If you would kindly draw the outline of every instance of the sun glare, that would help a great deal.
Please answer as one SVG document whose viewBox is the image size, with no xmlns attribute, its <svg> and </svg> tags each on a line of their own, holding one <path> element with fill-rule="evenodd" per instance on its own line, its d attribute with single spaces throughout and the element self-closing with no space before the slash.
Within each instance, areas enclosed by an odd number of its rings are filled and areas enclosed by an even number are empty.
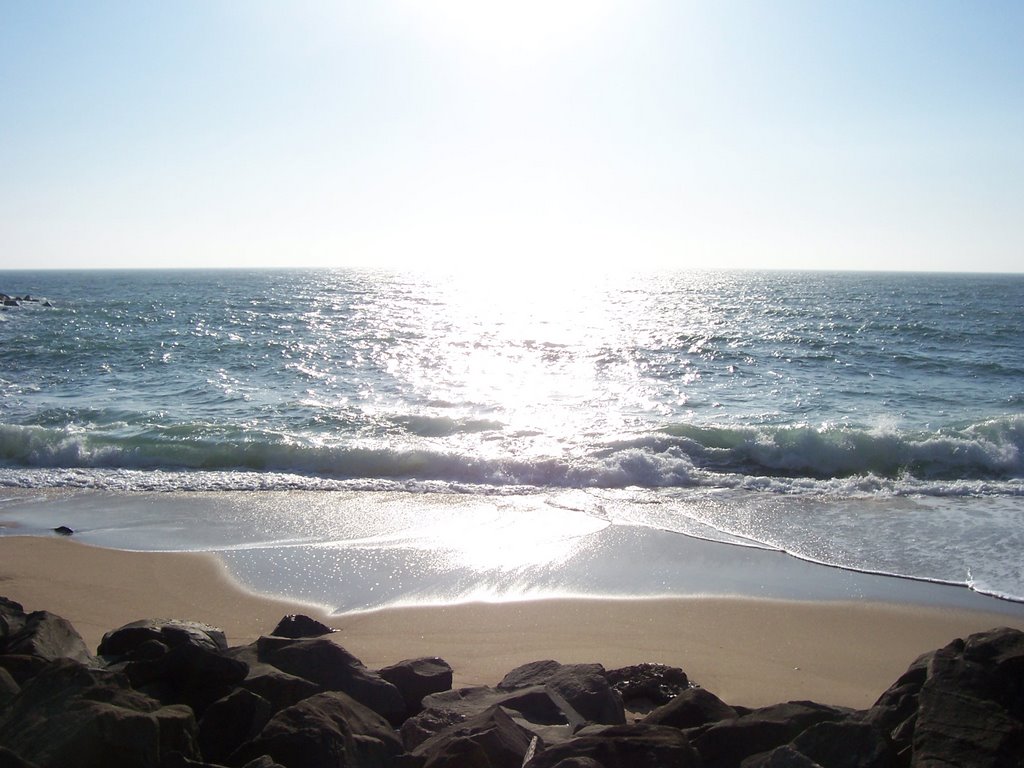
<svg viewBox="0 0 1024 768">
<path fill-rule="evenodd" d="M 432 3 L 409 3 L 407 7 L 420 17 L 429 36 L 452 42 L 493 57 L 513 57 L 526 60 L 537 59 L 575 46 L 593 36 L 608 16 L 611 4 L 610 0 L 520 0 L 516 2 L 481 2 L 477 0 L 440 0 Z"/>
</svg>

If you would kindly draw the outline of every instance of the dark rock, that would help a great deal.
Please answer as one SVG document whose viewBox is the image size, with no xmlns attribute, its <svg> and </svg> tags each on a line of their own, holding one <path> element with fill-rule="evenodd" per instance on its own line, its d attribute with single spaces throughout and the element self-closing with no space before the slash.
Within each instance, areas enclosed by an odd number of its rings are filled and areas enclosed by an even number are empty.
<svg viewBox="0 0 1024 768">
<path fill-rule="evenodd" d="M 264 636 L 256 641 L 258 659 L 288 673 L 308 680 L 329 691 L 343 692 L 396 724 L 400 722 L 405 711 L 405 703 L 397 688 L 363 665 L 361 661 L 339 645 L 325 638 L 291 639 Z"/>
<path fill-rule="evenodd" d="M 171 648 L 186 644 L 196 646 L 217 652 L 227 650 L 226 638 L 222 630 L 199 622 L 156 619 L 144 619 L 123 626 L 104 635 L 97 652 L 100 656 L 119 657 L 128 655 L 144 642 L 156 640 Z"/>
<path fill-rule="evenodd" d="M 516 723 L 503 708 L 496 706 L 462 723 L 451 726 L 426 740 L 413 751 L 413 755 L 425 759 L 424 768 L 460 767 L 472 765 L 489 766 L 495 768 L 521 768 L 525 756 L 535 735 Z"/>
<path fill-rule="evenodd" d="M 142 693 L 129 689 L 124 675 L 87 668 L 71 660 L 59 659 L 29 681 L 0 717 L 0 742 L 26 760 L 45 766 L 73 766 L 84 768 L 159 767 L 163 755 L 176 751 L 190 758 L 198 758 L 194 716 L 187 707 L 174 706 L 166 707 Z"/>
<path fill-rule="evenodd" d="M 606 678 L 613 688 L 618 691 L 626 708 L 636 712 L 648 712 L 657 707 L 668 703 L 672 698 L 689 689 L 690 685 L 687 675 L 682 669 L 661 664 L 644 663 L 637 665 L 606 671 Z"/>
<path fill-rule="evenodd" d="M 274 761 L 269 755 L 263 755 L 246 763 L 242 768 L 286 768 L 275 761 Z"/>
<path fill-rule="evenodd" d="M 567 766 L 591 765 L 595 763 L 603 768 L 663 768 L 667 766 L 687 768 L 700 766 L 700 758 L 683 733 L 677 729 L 643 724 L 631 724 L 607 727 L 590 734 L 544 749 L 526 764 L 523 768 L 552 768 L 563 763 Z"/>
<path fill-rule="evenodd" d="M 425 696 L 449 690 L 452 688 L 453 670 L 448 663 L 437 657 L 425 657 L 402 661 L 377 671 L 380 677 L 395 686 L 402 696 L 406 708 L 405 717 L 412 716 L 422 710 L 422 701 Z"/>
<path fill-rule="evenodd" d="M 198 725 L 199 747 L 205 758 L 215 762 L 224 761 L 244 743 L 255 737 L 264 727 L 272 715 L 271 705 L 267 700 L 260 696 L 243 689 L 238 689 L 210 705 L 205 711 Z"/>
<path fill-rule="evenodd" d="M 666 704 L 654 710 L 643 719 L 644 723 L 655 725 L 664 725 L 682 729 L 693 728 L 723 720 L 737 718 L 737 711 L 723 702 L 715 695 L 701 688 L 692 688 L 684 691 Z"/>
<path fill-rule="evenodd" d="M 33 656 L 48 660 L 67 658 L 86 664 L 95 662 L 83 640 L 76 630 L 66 619 L 46 611 L 37 611 L 19 616 L 13 606 L 21 607 L 11 601 L 6 601 L 1 609 L 4 619 L 4 640 L 2 652 L 6 654 L 17 654 Z"/>
<path fill-rule="evenodd" d="M 0 709 L 9 701 L 20 692 L 21 687 L 6 669 L 0 667 Z"/>
<path fill-rule="evenodd" d="M 693 744 L 708 768 L 735 768 L 747 757 L 787 744 L 806 729 L 819 723 L 843 719 L 851 714 L 851 710 L 844 710 L 811 702 L 790 702 L 760 708 L 735 719 L 722 721 L 714 724 L 695 737 Z"/>
<path fill-rule="evenodd" d="M 258 695 L 268 701 L 273 712 L 277 712 L 309 697 L 326 691 L 322 687 L 302 678 L 271 668 L 253 673 L 239 684 L 240 688 Z"/>
<path fill-rule="evenodd" d="M 433 736 L 451 726 L 463 722 L 468 719 L 465 714 L 452 710 L 427 708 L 416 716 L 410 718 L 403 723 L 400 729 L 400 736 L 406 750 L 411 752 L 421 744 Z"/>
<path fill-rule="evenodd" d="M 509 672 L 496 687 L 500 689 L 507 690 L 542 685 L 548 681 L 554 674 L 562 669 L 564 665 L 554 660 L 541 660 L 522 665 Z"/>
<path fill-rule="evenodd" d="M 565 702 L 558 704 L 544 686 L 535 685 L 530 687 L 504 690 L 482 686 L 467 687 L 429 695 L 423 699 L 423 711 L 403 723 L 401 731 L 406 748 L 411 750 L 431 736 L 449 726 L 475 717 L 496 706 L 504 708 L 522 725 L 548 742 L 568 738 L 572 731 L 585 725 L 586 721 Z M 565 729 L 566 733 L 550 730 L 558 727 Z"/>
<path fill-rule="evenodd" d="M 902 761 L 911 765 L 976 766 L 1017 765 L 1024 753 L 1024 634 L 1016 629 L 999 628 L 954 641 L 945 647 L 920 657 L 879 699 L 864 719 L 889 734 Z"/>
<path fill-rule="evenodd" d="M 54 532 L 60 535 L 65 536 L 70 536 L 74 534 L 74 530 L 67 526 L 62 525 L 53 529 Z"/>
<path fill-rule="evenodd" d="M 151 639 L 141 643 L 134 648 L 127 654 L 126 659 L 130 661 L 149 661 L 157 659 L 165 655 L 169 650 L 168 646 L 159 640 Z"/>
<path fill-rule="evenodd" d="M 171 648 L 163 655 L 151 660 L 130 662 L 124 669 L 133 686 L 147 693 L 165 704 L 187 704 L 200 716 L 208 705 L 226 695 L 247 677 L 248 664 L 210 650 L 202 646 L 185 643 Z"/>
<path fill-rule="evenodd" d="M 15 753 L 0 745 L 0 768 L 38 768 L 35 764 L 25 760 Z"/>
<path fill-rule="evenodd" d="M 15 636 L 23 630 L 27 615 L 21 604 L 4 597 L 0 597 L 0 653 L 6 652 L 6 645 L 9 637 Z"/>
<path fill-rule="evenodd" d="M 386 765 L 402 752 L 401 744 L 386 720 L 342 692 L 327 692 L 310 697 L 275 714 L 257 737 L 241 747 L 230 759 L 231 764 L 240 764 L 265 754 L 287 768 L 335 768 L 339 766 Z"/>
<path fill-rule="evenodd" d="M 784 745 L 769 752 L 759 754 L 746 759 L 741 763 L 741 768 L 825 768 L 788 745 Z"/>
<path fill-rule="evenodd" d="M 6 670 L 19 686 L 24 686 L 28 680 L 34 677 L 49 666 L 50 661 L 40 657 L 21 654 L 2 654 L 0 658 L 0 669 Z"/>
<path fill-rule="evenodd" d="M 604 668 L 598 664 L 590 665 L 567 665 L 551 676 L 545 684 L 545 689 L 556 703 L 561 704 L 564 711 L 569 707 L 580 715 L 586 722 L 612 725 L 625 723 L 625 714 L 622 699 L 618 692 L 613 689 L 605 676 Z"/>
<path fill-rule="evenodd" d="M 604 766 L 591 757 L 569 757 L 559 761 L 551 768 L 604 768 Z"/>
<path fill-rule="evenodd" d="M 272 635 L 294 639 L 302 638 L 317 637 L 333 633 L 335 630 L 312 618 L 301 614 L 294 614 L 283 617 L 271 633 Z"/>
<path fill-rule="evenodd" d="M 868 723 L 847 721 L 826 722 L 810 727 L 791 741 L 789 746 L 824 768 L 891 768 L 897 764 L 897 757 L 889 738 Z"/>
<path fill-rule="evenodd" d="M 286 768 L 275 761 L 274 761 L 269 755 L 263 755 L 246 763 L 242 768 Z"/>
</svg>

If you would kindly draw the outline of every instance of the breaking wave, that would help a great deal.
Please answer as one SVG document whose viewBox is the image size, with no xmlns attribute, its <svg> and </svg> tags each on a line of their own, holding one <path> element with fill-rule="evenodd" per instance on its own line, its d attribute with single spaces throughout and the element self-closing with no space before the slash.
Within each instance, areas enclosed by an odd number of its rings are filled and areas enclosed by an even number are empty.
<svg viewBox="0 0 1024 768">
<path fill-rule="evenodd" d="M 261 486 L 324 488 L 361 482 L 389 487 L 490 490 L 533 488 L 717 487 L 795 493 L 966 495 L 1024 495 L 1024 417 L 1014 416 L 928 432 L 799 427 L 711 427 L 677 423 L 641 435 L 601 444 L 572 456 L 479 455 L 418 437 L 456 429 L 451 423 L 418 421 L 410 427 L 407 441 L 338 444 L 279 432 L 179 425 L 166 430 L 86 429 L 79 427 L 0 425 L 0 485 L 80 485 L 90 469 L 96 478 L 127 470 L 141 478 L 153 471 L 181 475 L 177 488 L 206 487 L 200 476 L 220 478 L 209 487 L 251 488 L 257 477 Z M 461 427 L 468 433 L 495 429 L 498 424 L 478 421 Z M 235 482 L 223 473 L 243 473 Z"/>
</svg>

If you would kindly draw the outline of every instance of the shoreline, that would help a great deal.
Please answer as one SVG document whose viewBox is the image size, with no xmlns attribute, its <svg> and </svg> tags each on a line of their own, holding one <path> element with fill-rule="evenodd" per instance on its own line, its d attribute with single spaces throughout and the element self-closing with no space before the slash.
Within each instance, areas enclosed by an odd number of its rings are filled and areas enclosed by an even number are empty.
<svg viewBox="0 0 1024 768">
<path fill-rule="evenodd" d="M 455 685 L 494 684 L 510 669 L 525 662 L 551 657 L 563 663 L 599 661 L 608 668 L 653 661 L 683 668 L 694 682 L 733 703 L 754 707 L 786 700 L 808 699 L 859 708 L 868 707 L 918 655 L 963 636 L 997 626 L 1024 628 L 1024 615 L 911 602 L 790 600 L 763 597 L 559 598 L 505 602 L 397 607 L 336 615 L 301 602 L 257 594 L 238 584 L 216 554 L 200 553 L 133 552 L 105 549 L 69 540 L 16 535 L 0 537 L 0 594 L 22 603 L 27 611 L 48 610 L 69 620 L 94 650 L 104 632 L 141 618 L 180 618 L 206 622 L 224 628 L 230 644 L 245 644 L 270 631 L 284 614 L 305 613 L 341 631 L 332 637 L 372 668 L 419 656 L 441 656 L 455 668 Z"/>
</svg>

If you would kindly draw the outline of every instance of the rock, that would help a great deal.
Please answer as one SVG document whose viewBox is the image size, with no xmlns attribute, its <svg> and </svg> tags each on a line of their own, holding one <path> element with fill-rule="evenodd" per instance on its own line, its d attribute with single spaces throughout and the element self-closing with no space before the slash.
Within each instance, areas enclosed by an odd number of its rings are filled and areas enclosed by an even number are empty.
<svg viewBox="0 0 1024 768">
<path fill-rule="evenodd" d="M 6 669 L 0 667 L 0 709 L 20 692 L 21 687 Z"/>
<path fill-rule="evenodd" d="M 587 723 L 620 724 L 625 722 L 625 714 L 621 696 L 609 685 L 605 670 L 600 664 L 584 664 L 564 665 L 552 660 L 542 660 L 520 666 L 508 673 L 498 685 L 499 690 L 518 690 L 533 686 L 543 685 L 550 696 L 571 721 L 576 718 L 580 725 Z"/>
<path fill-rule="evenodd" d="M 38 611 L 26 614 L 20 603 L 0 597 L 0 654 L 15 654 L 33 656 L 48 660 L 68 658 L 87 664 L 95 662 L 80 635 L 66 619 L 46 611 Z"/>
<path fill-rule="evenodd" d="M 14 680 L 20 686 L 24 686 L 26 682 L 48 667 L 50 663 L 47 659 L 21 654 L 2 654 L 0 658 L 0 669 L 4 669 Z"/>
<path fill-rule="evenodd" d="M 655 708 L 666 704 L 674 697 L 690 688 L 689 678 L 682 669 L 661 664 L 643 663 L 606 672 L 606 678 L 611 685 L 620 695 L 626 708 L 636 712 L 649 712 Z"/>
<path fill-rule="evenodd" d="M 625 714 L 622 699 L 618 692 L 612 688 L 605 676 L 604 669 L 600 664 L 565 666 L 549 678 L 545 685 L 545 689 L 556 703 L 566 705 L 579 714 L 586 722 L 612 725 L 625 723 Z"/>
<path fill-rule="evenodd" d="M 125 658 L 129 661 L 150 661 L 160 658 L 169 652 L 169 647 L 162 642 L 154 639 L 150 639 L 139 644 L 128 653 Z"/>
<path fill-rule="evenodd" d="M 607 727 L 540 751 L 524 768 L 553 768 L 558 765 L 569 766 L 591 766 L 596 764 L 604 768 L 662 768 L 667 765 L 682 768 L 699 768 L 700 758 L 683 733 L 674 728 L 641 724 L 630 724 Z"/>
<path fill-rule="evenodd" d="M 511 690 L 545 684 L 554 674 L 562 669 L 564 665 L 554 660 L 541 660 L 522 665 L 509 672 L 496 687 L 503 690 Z"/>
<path fill-rule="evenodd" d="M 452 710 L 427 708 L 418 715 L 408 719 L 403 723 L 400 729 L 400 736 L 406 750 L 411 752 L 425 741 L 450 726 L 463 722 L 467 719 L 466 715 Z"/>
<path fill-rule="evenodd" d="M 293 614 L 283 617 L 271 633 L 272 635 L 294 639 L 323 636 L 335 632 L 335 630 L 316 620 L 301 614 Z"/>
<path fill-rule="evenodd" d="M 425 696 L 449 690 L 452 688 L 453 670 L 448 663 L 437 657 L 424 657 L 406 660 L 378 670 L 379 675 L 398 689 L 405 704 L 405 719 L 422 711 L 422 701 Z"/>
<path fill-rule="evenodd" d="M 250 676 L 239 684 L 240 688 L 260 696 L 269 702 L 271 709 L 274 713 L 293 705 L 304 699 L 326 691 L 322 687 L 302 678 L 280 671 L 266 665 L 266 671 L 250 671 Z"/>
<path fill-rule="evenodd" d="M 74 534 L 74 530 L 67 526 L 62 525 L 53 529 L 54 532 L 60 535 L 65 536 L 70 536 Z"/>
<path fill-rule="evenodd" d="M 769 752 L 759 754 L 746 759 L 741 763 L 741 768 L 825 768 L 788 745 L 784 745 Z"/>
<path fill-rule="evenodd" d="M 574 730 L 586 725 L 586 721 L 565 702 L 557 703 L 543 685 L 535 685 L 525 688 L 503 690 L 486 686 L 473 686 L 431 694 L 423 699 L 423 711 L 405 721 L 401 729 L 402 737 L 407 749 L 412 750 L 429 737 L 449 726 L 476 717 L 495 706 L 501 706 L 521 725 L 546 741 L 553 742 L 568 738 Z"/>
<path fill-rule="evenodd" d="M 363 665 L 361 661 L 339 645 L 325 638 L 291 639 L 264 636 L 256 641 L 258 659 L 283 671 L 313 682 L 326 690 L 343 692 L 396 724 L 400 722 L 405 710 L 405 703 L 397 688 Z"/>
<path fill-rule="evenodd" d="M 223 651 L 228 648 L 223 630 L 200 622 L 158 619 L 145 619 L 127 624 L 104 635 L 97 652 L 100 656 L 111 657 L 119 657 L 129 655 L 138 646 L 150 640 L 156 640 L 171 648 L 186 644 L 193 645 L 217 652 Z"/>
<path fill-rule="evenodd" d="M 130 662 L 124 670 L 134 687 L 143 691 L 165 704 L 186 704 L 200 716 L 210 704 L 226 695 L 247 677 L 249 665 L 201 646 L 184 643 L 169 649 L 167 653 L 152 660 Z"/>
<path fill-rule="evenodd" d="M 23 629 L 27 615 L 21 604 L 4 597 L 0 597 L 0 653 L 6 653 L 6 645 L 9 637 L 16 636 Z"/>
<path fill-rule="evenodd" d="M 851 711 L 805 701 L 784 703 L 756 709 L 735 719 L 721 721 L 712 725 L 694 738 L 693 744 L 708 768 L 735 768 L 747 757 L 787 744 L 808 728 L 819 723 L 843 719 L 850 715 Z"/>
<path fill-rule="evenodd" d="M 36 765 L 25 760 L 15 753 L 0 745 L 0 768 L 37 768 Z"/>
<path fill-rule="evenodd" d="M 246 764 L 241 768 L 286 768 L 275 761 L 270 756 L 264 755 L 245 763 Z"/>
<path fill-rule="evenodd" d="M 795 738 L 789 745 L 792 749 L 825 768 L 893 768 L 897 763 L 897 757 L 890 739 L 868 723 L 848 721 L 823 722 L 809 728 Z"/>
<path fill-rule="evenodd" d="M 335 768 L 339 766 L 386 765 L 402 753 L 402 745 L 386 720 L 345 694 L 334 691 L 315 695 L 279 712 L 270 720 L 257 737 L 239 748 L 230 759 L 230 764 L 240 764 L 266 754 L 287 768 Z"/>
<path fill-rule="evenodd" d="M 512 720 L 508 712 L 498 705 L 466 721 L 449 727 L 427 739 L 412 752 L 414 756 L 424 758 L 424 768 L 460 768 L 473 765 L 488 766 L 495 768 L 520 768 L 534 738 L 533 734 Z"/>
<path fill-rule="evenodd" d="M 902 761 L 915 766 L 939 764 L 946 766 L 996 766 L 1017 764 L 1024 752 L 1024 633 L 1014 629 L 998 628 L 955 641 L 943 648 L 921 656 L 879 699 L 865 717 L 865 721 L 885 730 L 891 737 Z"/>
<path fill-rule="evenodd" d="M 272 712 L 270 703 L 262 697 L 243 689 L 237 689 L 214 703 L 206 709 L 198 725 L 198 741 L 201 752 L 206 759 L 215 762 L 223 762 L 244 743 L 256 737 L 271 718 Z"/>
<path fill-rule="evenodd" d="M 157 768 L 165 754 L 176 751 L 190 758 L 198 758 L 195 718 L 189 708 L 178 706 L 162 707 L 159 702 L 129 688 L 124 675 L 87 668 L 71 660 L 61 659 L 52 662 L 28 683 L 0 716 L 0 742 L 24 759 L 45 766 L 75 766 L 79 768 Z"/>
<path fill-rule="evenodd" d="M 736 710 L 723 702 L 715 695 L 701 688 L 692 688 L 684 691 L 667 703 L 648 714 L 642 722 L 653 725 L 664 725 L 682 729 L 694 728 L 719 721 L 738 717 Z"/>
</svg>

